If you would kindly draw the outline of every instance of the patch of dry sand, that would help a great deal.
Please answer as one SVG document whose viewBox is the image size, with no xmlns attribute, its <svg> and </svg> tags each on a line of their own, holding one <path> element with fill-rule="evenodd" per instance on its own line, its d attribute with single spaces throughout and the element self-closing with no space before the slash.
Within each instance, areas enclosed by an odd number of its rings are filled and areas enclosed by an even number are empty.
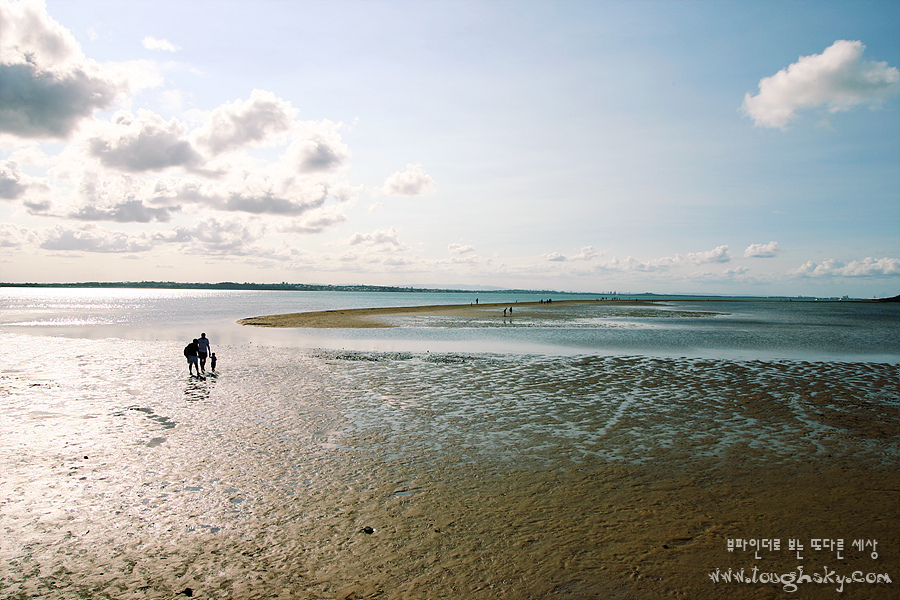
<svg viewBox="0 0 900 600">
<path fill-rule="evenodd" d="M 410 307 L 392 307 L 332 310 L 253 317 L 239 320 L 237 324 L 264 327 L 300 328 L 379 328 L 394 327 L 389 323 L 379 319 L 382 317 L 427 316 L 483 317 L 488 316 L 502 317 L 504 308 L 514 307 L 514 316 L 535 318 L 538 313 L 528 310 L 538 306 L 544 309 L 582 304 L 599 304 L 600 300 L 568 300 L 549 303 L 533 302 L 475 304 L 459 305 L 433 305 Z M 634 302 L 616 301 L 616 305 L 638 304 Z"/>
</svg>

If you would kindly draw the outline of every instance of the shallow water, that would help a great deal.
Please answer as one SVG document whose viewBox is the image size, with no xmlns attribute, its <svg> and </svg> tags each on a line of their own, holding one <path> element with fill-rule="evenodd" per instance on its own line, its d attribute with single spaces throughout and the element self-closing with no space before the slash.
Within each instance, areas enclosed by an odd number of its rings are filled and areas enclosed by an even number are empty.
<svg viewBox="0 0 900 600">
<path fill-rule="evenodd" d="M 557 355 L 595 354 L 776 360 L 780 359 L 900 363 L 900 303 L 727 301 L 722 300 L 634 303 L 624 301 L 562 307 L 558 305 L 529 308 L 530 318 L 515 311 L 513 318 L 503 318 L 502 309 L 485 309 L 482 318 L 409 317 L 392 320 L 401 327 L 386 329 L 280 329 L 239 326 L 235 321 L 252 316 L 350 308 L 453 304 L 501 302 L 511 305 L 540 299 L 531 293 L 466 294 L 462 293 L 259 292 L 209 290 L 0 288 L 0 331 L 94 339 L 110 337 L 138 341 L 190 340 L 204 329 L 217 344 L 253 343 L 271 346 L 385 351 L 552 354 Z M 602 296 L 572 294 L 557 299 L 595 299 Z"/>
<path fill-rule="evenodd" d="M 736 558 L 724 552 L 725 538 L 745 536 L 882 537 L 879 562 L 849 565 L 897 572 L 896 498 L 900 427 L 900 372 L 893 362 L 723 358 L 573 351 L 529 352 L 428 352 L 400 336 L 389 341 L 401 349 L 349 349 L 261 343 L 256 338 L 222 343 L 215 329 L 206 326 L 220 360 L 218 377 L 188 378 L 178 339 L 53 335 L 59 325 L 3 325 L 0 364 L 0 566 L 2 596 L 13 598 L 166 598 L 191 596 L 211 598 L 616 598 L 711 597 L 722 592 L 703 573 Z M 703 307 L 622 309 L 604 316 L 567 315 L 540 329 L 591 329 L 591 318 L 654 329 L 653 319 L 708 320 L 704 327 L 754 316 L 726 317 Z M 522 334 L 537 325 L 489 319 L 480 328 Z M 842 597 L 888 598 L 891 588 L 859 586 Z M 729 597 L 775 597 L 766 585 L 729 590 Z M 413 342 L 432 331 L 477 328 L 419 322 Z M 62 318 L 73 309 L 39 307 L 46 319 Z M 801 597 L 835 597 L 833 588 L 820 588 Z"/>
</svg>

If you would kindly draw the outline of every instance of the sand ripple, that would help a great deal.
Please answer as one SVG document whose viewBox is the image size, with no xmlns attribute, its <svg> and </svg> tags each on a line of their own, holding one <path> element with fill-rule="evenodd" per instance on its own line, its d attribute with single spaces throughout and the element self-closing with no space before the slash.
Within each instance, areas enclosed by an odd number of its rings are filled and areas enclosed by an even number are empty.
<svg viewBox="0 0 900 600">
<path fill-rule="evenodd" d="M 726 537 L 870 537 L 883 539 L 883 558 L 873 565 L 851 556 L 847 565 L 897 572 L 896 521 L 900 380 L 897 365 L 627 357 L 344 352 L 239 346 L 217 348 L 223 368 L 219 378 L 189 379 L 177 344 L 151 343 L 124 349 L 122 340 L 41 339 L 53 349 L 51 361 L 35 363 L 34 337 L 7 336 L 0 364 L 0 565 L 0 592 L 8 598 L 170 598 L 191 596 L 209 598 L 554 598 L 773 597 L 773 587 L 714 588 L 705 573 L 745 559 L 724 551 Z M 857 586 L 856 597 L 888 598 L 892 588 Z M 790 555 L 766 563 L 773 568 L 791 567 Z M 817 589 L 803 597 L 835 597 L 833 589 Z"/>
</svg>

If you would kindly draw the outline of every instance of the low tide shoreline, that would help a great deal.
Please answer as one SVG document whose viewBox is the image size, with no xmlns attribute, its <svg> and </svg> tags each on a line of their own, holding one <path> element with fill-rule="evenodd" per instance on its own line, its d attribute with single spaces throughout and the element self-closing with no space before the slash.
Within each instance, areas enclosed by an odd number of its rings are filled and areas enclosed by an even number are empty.
<svg viewBox="0 0 900 600">
<path fill-rule="evenodd" d="M 465 317 L 535 317 L 539 316 L 533 309 L 538 306 L 544 311 L 553 307 L 561 307 L 584 304 L 614 303 L 618 305 L 646 305 L 649 301 L 590 299 L 592 300 L 578 300 L 496 303 L 445 305 L 431 305 L 407 307 L 388 307 L 332 310 L 260 316 L 237 320 L 238 324 L 251 326 L 281 328 L 387 328 L 397 326 L 381 319 L 383 317 L 426 316 Z M 503 311 L 512 307 L 512 312 L 506 315 Z"/>
</svg>

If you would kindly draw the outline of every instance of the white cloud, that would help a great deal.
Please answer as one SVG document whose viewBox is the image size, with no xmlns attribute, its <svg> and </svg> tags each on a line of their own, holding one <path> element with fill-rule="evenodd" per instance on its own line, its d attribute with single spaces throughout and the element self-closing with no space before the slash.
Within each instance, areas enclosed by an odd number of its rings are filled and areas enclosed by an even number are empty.
<svg viewBox="0 0 900 600">
<path fill-rule="evenodd" d="M 594 259 L 599 255 L 596 250 L 594 246 L 586 246 L 579 249 L 576 254 L 570 257 L 571 260 L 577 260 L 590 261 Z"/>
<path fill-rule="evenodd" d="M 691 275 L 690 278 L 693 281 L 711 284 L 751 283 L 755 281 L 749 274 L 750 270 L 745 267 L 724 269 L 721 273 L 704 272 Z"/>
<path fill-rule="evenodd" d="M 83 65 L 85 58 L 78 43 L 68 30 L 48 15 L 44 2 L 39 0 L 27 0 L 19 2 L 0 2 L 0 63 L 5 65 L 16 64 L 31 64 L 42 71 L 65 72 Z"/>
<path fill-rule="evenodd" d="M 771 241 L 767 244 L 752 244 L 745 249 L 744 256 L 746 258 L 773 258 L 780 250 L 779 244 L 775 241 Z"/>
<path fill-rule="evenodd" d="M 24 177 L 19 168 L 17 163 L 10 161 L 0 162 L 0 200 L 13 200 L 18 198 L 26 192 L 27 188 L 27 184 L 23 181 Z"/>
<path fill-rule="evenodd" d="M 387 178 L 382 189 L 385 194 L 392 195 L 400 195 L 415 196 L 429 193 L 434 191 L 435 187 L 435 183 L 432 177 L 425 173 L 421 166 L 417 164 L 408 164 L 404 170 L 396 172 Z"/>
<path fill-rule="evenodd" d="M 49 184 L 42 179 L 30 176 L 23 172 L 16 161 L 11 160 L 7 161 L 0 161 L 0 201 L 16 201 L 22 203 L 31 213 L 40 213 L 49 209 L 51 205 L 50 201 L 52 190 Z"/>
<path fill-rule="evenodd" d="M 98 221 L 131 222 L 147 223 L 152 221 L 167 222 L 171 220 L 171 213 L 174 209 L 167 207 L 148 207 L 140 200 L 131 200 L 122 202 L 109 207 L 100 207 L 93 205 L 86 206 L 71 214 L 70 217 L 81 220 Z"/>
<path fill-rule="evenodd" d="M 805 277 L 893 277 L 900 276 L 900 258 L 885 258 L 877 259 L 868 257 L 862 260 L 856 260 L 846 264 L 834 259 L 826 259 L 819 263 L 809 261 L 799 267 L 788 272 L 789 275 Z"/>
<path fill-rule="evenodd" d="M 318 123 L 304 123 L 302 127 L 298 128 L 298 135 L 290 145 L 287 150 L 284 158 L 289 167 L 298 170 L 302 173 L 323 173 L 337 168 L 343 165 L 349 157 L 349 149 L 342 141 L 338 130 L 340 125 L 326 120 Z"/>
<path fill-rule="evenodd" d="M 864 61 L 862 57 L 865 46 L 859 41 L 838 40 L 821 54 L 802 57 L 796 62 L 772 76 L 764 78 L 759 82 L 759 93 L 754 96 L 746 94 L 742 108 L 760 126 L 783 128 L 795 117 L 798 110 L 826 106 L 830 112 L 844 111 L 859 105 L 875 105 L 900 92 L 900 70 L 889 66 L 886 62 Z"/>
<path fill-rule="evenodd" d="M 681 254 L 644 261 L 628 256 L 623 259 L 614 257 L 596 267 L 601 270 L 640 272 L 660 272 L 690 265 L 697 265 L 713 263 L 727 263 L 731 261 L 727 245 L 722 245 L 708 251 L 693 253 Z M 596 254 L 591 246 L 581 250 L 585 260 L 592 260 Z"/>
<path fill-rule="evenodd" d="M 228 186 L 224 202 L 218 206 L 221 210 L 246 212 L 256 214 L 291 215 L 295 216 L 323 206 L 328 196 L 328 188 L 324 183 L 286 177 L 276 169 L 269 171 L 262 170 L 243 173 L 240 177 L 232 179 Z"/>
<path fill-rule="evenodd" d="M 89 140 L 90 153 L 108 166 L 131 172 L 159 171 L 171 167 L 194 168 L 199 166 L 202 159 L 186 137 L 186 128 L 174 118 L 166 122 L 158 115 L 148 110 L 140 110 L 137 116 L 122 111 L 115 115 L 112 122 L 101 126 L 98 134 Z"/>
<path fill-rule="evenodd" d="M 408 248 L 399 241 L 398 233 L 393 227 L 386 230 L 382 229 L 374 231 L 370 233 L 354 233 L 348 241 L 348 245 L 361 245 L 370 247 L 380 250 L 404 250 Z"/>
<path fill-rule="evenodd" d="M 254 89 L 247 101 L 237 100 L 231 103 L 222 105 L 211 112 L 205 125 L 194 134 L 197 144 L 216 154 L 247 146 L 260 144 L 275 135 L 289 131 L 298 111 L 292 107 L 290 102 L 280 99 L 271 92 Z"/>
<path fill-rule="evenodd" d="M 141 236 L 133 238 L 122 232 L 109 231 L 93 226 L 88 226 L 78 229 L 74 229 L 58 226 L 48 232 L 40 247 L 47 250 L 106 253 L 124 253 L 143 252 L 148 250 L 153 246 L 147 239 Z"/>
<path fill-rule="evenodd" d="M 475 250 L 473 246 L 469 245 L 465 245 L 457 243 L 452 243 L 448 245 L 448 251 L 452 254 L 459 255 L 471 253 Z"/>
<path fill-rule="evenodd" d="M 314 211 L 298 219 L 294 219 L 289 224 L 281 226 L 281 231 L 291 232 L 305 234 L 315 234 L 334 227 L 346 221 L 348 217 L 337 207 L 325 207 L 320 210 Z"/>
<path fill-rule="evenodd" d="M 150 36 L 143 37 L 142 43 L 143 47 L 149 50 L 156 50 L 174 53 L 181 49 L 167 39 L 160 39 Z"/>
<path fill-rule="evenodd" d="M 0 248 L 21 248 L 33 244 L 39 243 L 37 235 L 30 229 L 9 223 L 0 223 Z"/>
<path fill-rule="evenodd" d="M 576 250 L 575 254 L 568 256 L 562 254 L 558 252 L 554 252 L 544 255 L 545 260 L 552 262 L 579 261 L 591 261 L 599 255 L 598 254 L 594 246 L 586 246 Z"/>
<path fill-rule="evenodd" d="M 723 263 L 730 262 L 731 258 L 728 252 L 728 245 L 723 245 L 708 251 L 696 253 L 690 253 L 687 255 L 687 259 L 696 264 L 715 263 Z"/>
<path fill-rule="evenodd" d="M 249 256 L 261 252 L 256 244 L 265 235 L 265 227 L 259 224 L 236 218 L 223 219 L 208 217 L 189 226 L 178 226 L 168 231 L 158 232 L 152 235 L 153 244 L 173 244 L 179 246 L 179 251 L 186 254 L 199 254 L 217 256 Z"/>
<path fill-rule="evenodd" d="M 640 261 L 630 255 L 622 259 L 614 257 L 598 267 L 603 270 L 644 272 L 655 272 L 668 270 L 684 262 L 680 256 L 674 257 L 668 257 L 646 261 Z"/>
<path fill-rule="evenodd" d="M 36 0 L 27 0 L 22 2 L 0 2 L 0 131 L 22 138 L 67 138 L 97 110 L 111 107 L 119 94 L 151 85 L 158 85 L 161 81 L 153 67 L 147 64 L 113 64 L 102 66 L 95 61 L 86 58 L 72 34 L 48 15 L 44 3 Z"/>
</svg>

